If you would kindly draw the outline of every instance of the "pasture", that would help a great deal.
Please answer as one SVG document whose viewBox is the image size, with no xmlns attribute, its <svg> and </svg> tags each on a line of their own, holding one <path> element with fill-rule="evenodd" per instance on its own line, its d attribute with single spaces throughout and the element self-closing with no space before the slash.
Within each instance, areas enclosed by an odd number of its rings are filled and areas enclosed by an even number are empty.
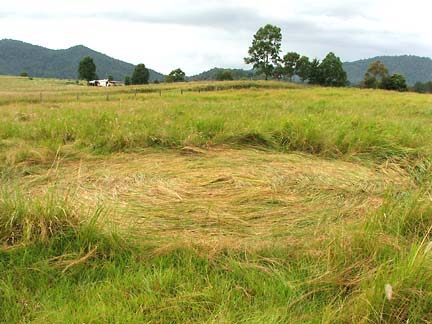
<svg viewBox="0 0 432 324">
<path fill-rule="evenodd" d="M 432 146 L 432 96 L 375 90 L 320 88 L 280 82 L 248 81 L 149 85 L 136 87 L 92 88 L 61 80 L 0 77 L 0 322 L 11 323 L 405 323 L 429 323 L 432 319 L 432 215 L 431 196 Z"/>
</svg>

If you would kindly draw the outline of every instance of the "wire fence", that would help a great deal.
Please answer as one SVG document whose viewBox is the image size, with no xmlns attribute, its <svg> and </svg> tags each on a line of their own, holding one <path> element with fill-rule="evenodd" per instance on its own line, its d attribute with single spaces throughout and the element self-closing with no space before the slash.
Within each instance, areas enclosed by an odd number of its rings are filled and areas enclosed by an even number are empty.
<svg viewBox="0 0 432 324">
<path fill-rule="evenodd" d="M 133 88 L 129 86 L 125 87 L 89 88 L 84 89 L 64 90 L 31 91 L 23 93 L 19 92 L 0 94 L 0 106 L 16 103 L 30 103 L 34 104 L 41 103 L 52 103 L 73 102 L 71 101 L 82 102 L 123 100 L 125 99 L 129 100 L 143 98 L 142 95 L 149 94 L 156 95 L 160 97 L 167 95 L 183 95 L 189 93 L 198 93 L 250 89 L 295 89 L 301 86 L 287 83 L 273 83 L 269 84 L 254 82 L 246 82 L 248 83 L 222 84 L 209 84 L 196 86 L 152 88 Z"/>
</svg>

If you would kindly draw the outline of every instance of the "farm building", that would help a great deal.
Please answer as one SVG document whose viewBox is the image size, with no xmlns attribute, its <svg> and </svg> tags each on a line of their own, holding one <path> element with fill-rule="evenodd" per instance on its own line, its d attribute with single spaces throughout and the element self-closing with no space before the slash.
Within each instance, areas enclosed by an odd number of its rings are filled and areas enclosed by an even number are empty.
<svg viewBox="0 0 432 324">
<path fill-rule="evenodd" d="M 91 86 L 107 87 L 123 85 L 123 83 L 119 81 L 111 81 L 107 79 L 102 79 L 104 80 L 95 80 L 89 81 L 88 85 L 89 84 Z"/>
</svg>

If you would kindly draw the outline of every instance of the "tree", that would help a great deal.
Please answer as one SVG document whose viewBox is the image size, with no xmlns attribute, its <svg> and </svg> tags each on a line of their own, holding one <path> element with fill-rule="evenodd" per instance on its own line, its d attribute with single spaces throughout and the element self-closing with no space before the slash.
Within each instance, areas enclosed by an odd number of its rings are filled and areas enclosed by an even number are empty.
<svg viewBox="0 0 432 324">
<path fill-rule="evenodd" d="M 113 81 L 114 79 L 115 78 L 111 75 L 109 75 L 108 78 L 109 81 Z"/>
<path fill-rule="evenodd" d="M 338 87 L 342 87 L 347 85 L 347 74 L 343 68 L 343 65 L 339 57 L 337 57 L 333 52 L 329 52 L 319 66 L 319 84 L 325 86 Z"/>
<path fill-rule="evenodd" d="M 432 81 L 428 81 L 430 82 L 421 83 L 423 82 L 416 82 L 413 88 L 413 91 L 420 93 L 432 93 Z"/>
<path fill-rule="evenodd" d="M 319 60 L 315 58 L 310 62 L 309 69 L 308 81 L 310 84 L 314 84 L 317 85 L 322 84 L 322 78 L 320 66 L 320 62 Z"/>
<path fill-rule="evenodd" d="M 97 79 L 96 70 L 96 66 L 92 58 L 88 56 L 83 58 L 79 64 L 78 72 L 79 74 L 79 78 L 83 80 L 89 81 Z"/>
<path fill-rule="evenodd" d="M 381 83 L 381 88 L 387 90 L 406 91 L 407 91 L 408 87 L 407 88 L 406 80 L 404 76 L 400 74 L 394 74 L 389 77 L 384 77 Z"/>
<path fill-rule="evenodd" d="M 144 84 L 148 84 L 149 78 L 149 72 L 145 65 L 143 64 L 139 64 L 136 66 L 131 79 L 131 84 L 138 85 Z"/>
<path fill-rule="evenodd" d="M 273 78 L 279 80 L 281 80 L 285 74 L 284 69 L 284 68 L 281 64 L 277 64 L 279 65 L 276 65 L 273 71 Z"/>
<path fill-rule="evenodd" d="M 364 77 L 364 81 L 363 82 L 366 88 L 378 88 L 383 80 L 388 76 L 388 70 L 386 66 L 381 62 L 379 60 L 373 62 L 368 69 Z"/>
<path fill-rule="evenodd" d="M 278 65 L 280 61 L 279 53 L 281 52 L 281 47 L 282 37 L 281 30 L 279 27 L 268 24 L 265 26 L 260 28 L 255 35 L 251 46 L 248 52 L 249 56 L 244 59 L 246 64 L 253 64 L 253 68 L 264 75 L 266 80 L 273 74 L 274 70 Z"/>
<path fill-rule="evenodd" d="M 126 86 L 131 85 L 131 78 L 129 76 L 125 76 L 124 82 Z"/>
<path fill-rule="evenodd" d="M 301 81 L 304 82 L 309 79 L 310 75 L 311 63 L 309 60 L 309 58 L 305 56 L 301 56 L 298 61 L 297 61 L 295 74 L 299 77 L 300 77 Z"/>
<path fill-rule="evenodd" d="M 179 68 L 170 72 L 168 76 L 167 75 L 165 79 L 167 83 L 177 82 L 181 82 L 185 81 L 185 73 Z"/>
<path fill-rule="evenodd" d="M 300 55 L 297 53 L 293 52 L 289 52 L 284 56 L 282 60 L 284 65 L 283 66 L 283 71 L 285 76 L 286 76 L 291 82 L 293 77 L 296 73 L 298 61 L 300 60 Z"/>
<path fill-rule="evenodd" d="M 364 77 L 363 84 L 365 88 L 371 88 L 373 89 L 378 88 L 379 83 L 377 79 L 370 74 L 368 73 L 366 73 Z"/>
<path fill-rule="evenodd" d="M 227 81 L 235 79 L 233 77 L 232 71 L 228 70 L 219 70 L 216 75 L 216 80 L 221 81 Z"/>
<path fill-rule="evenodd" d="M 388 70 L 386 66 L 380 61 L 379 60 L 374 62 L 370 65 L 370 66 L 367 72 L 368 73 L 372 75 L 373 77 L 382 79 L 383 78 L 387 76 L 388 76 Z"/>
<path fill-rule="evenodd" d="M 22 77 L 28 77 L 29 76 L 27 72 L 23 72 L 19 75 Z"/>
</svg>

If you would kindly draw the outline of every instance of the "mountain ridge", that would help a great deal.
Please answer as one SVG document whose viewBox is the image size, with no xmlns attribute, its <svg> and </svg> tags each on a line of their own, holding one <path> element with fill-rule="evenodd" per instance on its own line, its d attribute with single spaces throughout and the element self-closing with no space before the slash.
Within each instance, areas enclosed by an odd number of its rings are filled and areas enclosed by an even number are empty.
<svg viewBox="0 0 432 324">
<path fill-rule="evenodd" d="M 91 56 L 94 60 L 97 67 L 96 72 L 99 78 L 106 78 L 111 75 L 118 80 L 123 80 L 125 76 L 131 76 L 135 66 L 131 64 L 111 57 L 105 54 L 92 49 L 83 45 L 76 45 L 66 49 L 50 49 L 45 47 L 11 39 L 2 39 L 0 42 L 0 74 L 13 75 L 18 75 L 24 72 L 32 76 L 37 77 L 68 79 L 76 79 L 78 67 L 79 63 L 84 56 Z M 164 79 L 164 75 L 149 68 L 151 82 L 156 80 L 161 81 Z"/>
<path fill-rule="evenodd" d="M 92 56 L 96 65 L 99 78 L 106 78 L 110 75 L 119 80 L 123 80 L 125 76 L 130 76 L 134 69 L 134 65 L 111 57 L 81 44 L 65 49 L 50 49 L 45 47 L 11 39 L 1 39 L 0 44 L 0 74 L 15 75 L 25 72 L 31 76 L 66 79 L 76 79 L 78 66 L 81 59 L 86 56 Z M 367 70 L 371 63 L 377 60 L 382 61 L 388 68 L 390 74 L 399 73 L 405 76 L 409 85 L 413 85 L 417 82 L 427 82 L 432 80 L 432 59 L 428 57 L 423 57 L 412 55 L 398 55 L 392 56 L 389 55 L 363 59 L 351 62 L 344 62 L 343 66 L 352 85 L 357 84 L 362 81 Z M 215 80 L 219 71 L 224 70 L 231 71 L 235 79 L 245 79 L 256 78 L 252 70 L 237 69 L 229 68 L 224 69 L 216 67 L 186 78 L 191 81 L 200 81 Z M 164 75 L 149 68 L 151 82 L 164 80 Z"/>
<path fill-rule="evenodd" d="M 404 75 L 409 85 L 413 85 L 417 82 L 427 82 L 432 80 L 432 59 L 428 57 L 424 57 L 413 55 L 397 55 L 393 56 L 388 55 L 384 56 L 378 56 L 359 60 L 351 62 L 344 62 L 343 66 L 348 75 L 348 78 L 352 84 L 356 84 L 362 81 L 367 70 L 372 62 L 379 60 L 388 68 L 390 74 L 398 73 Z"/>
<path fill-rule="evenodd" d="M 427 57 L 423 57 L 412 55 L 398 55 L 392 56 L 378 56 L 359 60 L 351 62 L 343 62 L 343 68 L 347 73 L 348 79 L 352 85 L 359 84 L 364 78 L 364 76 L 372 62 L 379 60 L 387 66 L 389 70 L 389 74 L 399 73 L 405 76 L 408 84 L 412 86 L 417 82 L 427 82 L 432 80 L 432 59 Z M 213 68 L 199 74 L 189 77 L 190 80 L 203 81 L 215 80 L 217 73 L 221 70 L 227 70 L 232 71 L 234 76 L 238 78 L 253 78 L 253 70 L 236 69 L 226 68 L 228 69 Z"/>
</svg>

